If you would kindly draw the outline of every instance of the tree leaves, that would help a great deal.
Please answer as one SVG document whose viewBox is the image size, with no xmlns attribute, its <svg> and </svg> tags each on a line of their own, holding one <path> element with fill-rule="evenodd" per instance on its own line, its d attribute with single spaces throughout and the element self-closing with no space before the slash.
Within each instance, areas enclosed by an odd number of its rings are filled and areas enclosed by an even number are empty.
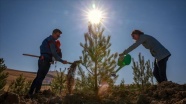
<svg viewBox="0 0 186 104">
<path fill-rule="evenodd" d="M 151 83 L 153 84 L 153 80 L 151 79 L 150 81 L 150 77 L 151 78 L 153 77 L 152 72 L 151 63 L 150 65 L 150 60 L 146 61 L 144 60 L 144 56 L 141 56 L 141 53 L 139 53 L 139 61 L 137 62 L 134 61 L 134 59 L 132 59 L 133 63 L 132 70 L 133 68 L 133 72 L 134 78 L 133 76 L 134 82 L 138 87 L 140 90 L 143 90 L 145 85 L 147 85 Z"/>
<path fill-rule="evenodd" d="M 60 71 L 57 71 L 56 69 L 56 75 L 53 79 L 50 84 L 52 91 L 57 94 L 61 94 L 62 90 L 66 89 L 66 83 L 65 85 L 66 80 L 66 76 L 65 73 L 66 69 L 62 71 L 61 72 L 61 68 L 60 67 Z"/>
<path fill-rule="evenodd" d="M 0 91 L 4 90 L 4 86 L 6 85 L 6 80 L 8 76 L 8 73 L 6 73 L 3 71 L 7 69 L 7 68 L 5 64 L 4 65 L 4 61 L 3 58 L 0 58 Z"/>
<path fill-rule="evenodd" d="M 90 23 L 89 22 L 88 28 L 88 32 L 84 34 L 85 41 L 84 45 L 83 43 L 80 43 L 80 46 L 83 48 L 82 55 L 80 58 L 82 60 L 82 64 L 88 71 L 88 76 L 84 75 L 90 80 L 92 80 L 93 84 L 95 88 L 94 91 L 96 92 L 97 89 L 101 80 L 103 80 L 102 78 L 106 79 L 106 81 L 114 83 L 112 82 L 114 82 L 111 78 L 109 74 L 113 72 L 116 67 L 116 59 L 118 55 L 117 53 L 113 54 L 110 54 L 111 51 L 110 50 L 111 43 L 110 42 L 111 36 L 103 36 L 104 28 L 102 28 L 101 24 L 94 25 Z"/>
<path fill-rule="evenodd" d="M 29 88 L 31 84 L 31 81 L 26 81 L 26 78 L 22 75 L 24 74 L 20 74 L 19 78 L 18 76 L 15 80 L 13 80 L 9 86 L 8 91 L 16 93 L 20 95 L 24 95 L 28 93 Z"/>
</svg>

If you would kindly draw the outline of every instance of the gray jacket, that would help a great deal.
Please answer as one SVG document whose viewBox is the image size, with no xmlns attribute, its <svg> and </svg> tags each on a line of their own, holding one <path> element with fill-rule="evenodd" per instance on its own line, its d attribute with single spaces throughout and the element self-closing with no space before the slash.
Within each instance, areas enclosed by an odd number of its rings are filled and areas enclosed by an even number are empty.
<svg viewBox="0 0 186 104">
<path fill-rule="evenodd" d="M 141 34 L 140 37 L 136 42 L 123 52 L 124 54 L 128 54 L 130 52 L 134 49 L 136 48 L 141 44 L 147 49 L 149 49 L 153 57 L 154 57 L 158 60 L 156 61 L 159 61 L 164 58 L 171 55 L 169 51 L 157 40 L 153 37 L 145 34 Z"/>
</svg>

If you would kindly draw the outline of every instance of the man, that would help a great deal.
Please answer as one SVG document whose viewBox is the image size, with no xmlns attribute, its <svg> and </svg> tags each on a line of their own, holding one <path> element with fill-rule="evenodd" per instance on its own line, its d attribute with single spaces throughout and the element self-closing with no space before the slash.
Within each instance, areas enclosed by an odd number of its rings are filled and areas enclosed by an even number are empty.
<svg viewBox="0 0 186 104">
<path fill-rule="evenodd" d="M 167 81 L 166 70 L 166 64 L 168 59 L 171 55 L 169 51 L 157 40 L 153 37 L 145 34 L 139 30 L 134 30 L 131 35 L 134 40 L 135 40 L 137 41 L 122 53 L 119 55 L 122 56 L 129 53 L 130 52 L 134 49 L 138 47 L 141 43 L 146 49 L 149 49 L 153 57 L 155 57 L 154 66 L 153 74 L 158 82 L 159 83 L 164 82 L 162 81 Z"/>
<path fill-rule="evenodd" d="M 63 33 L 58 29 L 54 29 L 52 33 L 52 35 L 51 35 L 45 39 L 44 40 L 41 45 L 40 48 L 40 57 L 38 61 L 38 70 L 36 78 L 34 79 L 30 88 L 29 93 L 29 97 L 33 97 L 32 95 L 35 93 L 39 93 L 40 89 L 41 89 L 42 83 L 45 77 L 49 70 L 51 62 L 53 61 L 52 58 L 53 56 L 55 59 L 55 60 L 60 62 L 64 64 L 67 64 L 67 61 L 65 60 L 60 59 L 62 58 L 61 50 L 59 49 L 59 45 L 57 44 L 60 44 L 55 41 L 60 37 L 60 35 Z"/>
</svg>

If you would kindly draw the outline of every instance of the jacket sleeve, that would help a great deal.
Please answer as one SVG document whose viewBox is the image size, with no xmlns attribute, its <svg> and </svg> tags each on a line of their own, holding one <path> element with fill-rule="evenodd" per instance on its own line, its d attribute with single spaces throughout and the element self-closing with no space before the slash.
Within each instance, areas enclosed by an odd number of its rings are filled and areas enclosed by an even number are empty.
<svg viewBox="0 0 186 104">
<path fill-rule="evenodd" d="M 55 44 L 54 43 L 50 43 L 50 47 L 52 54 L 52 55 L 55 59 L 56 60 L 62 62 L 63 62 L 63 61 L 57 53 L 56 50 Z"/>
<path fill-rule="evenodd" d="M 139 39 L 127 49 L 125 50 L 124 50 L 123 54 L 128 54 L 129 53 L 136 48 L 145 41 L 146 37 L 143 35 L 141 35 Z"/>
</svg>

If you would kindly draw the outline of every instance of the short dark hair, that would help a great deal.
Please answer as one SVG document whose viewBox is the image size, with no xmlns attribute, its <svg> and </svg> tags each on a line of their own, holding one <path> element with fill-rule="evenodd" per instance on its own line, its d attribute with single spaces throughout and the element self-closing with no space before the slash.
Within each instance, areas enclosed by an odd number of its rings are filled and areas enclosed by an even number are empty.
<svg viewBox="0 0 186 104">
<path fill-rule="evenodd" d="M 140 35 L 145 33 L 139 30 L 134 30 L 131 35 L 136 34 Z"/>
<path fill-rule="evenodd" d="M 62 31 L 58 29 L 54 29 L 52 33 L 53 34 L 60 32 L 58 33 L 62 34 Z"/>
</svg>

